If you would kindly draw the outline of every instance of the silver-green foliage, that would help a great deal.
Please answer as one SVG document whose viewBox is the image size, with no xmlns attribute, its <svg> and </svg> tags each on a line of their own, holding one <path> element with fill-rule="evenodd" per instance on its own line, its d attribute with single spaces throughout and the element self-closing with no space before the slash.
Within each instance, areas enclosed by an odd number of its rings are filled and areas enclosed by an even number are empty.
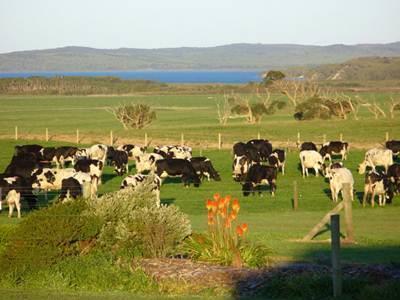
<svg viewBox="0 0 400 300">
<path fill-rule="evenodd" d="M 156 196 L 151 190 L 151 184 L 146 184 L 135 189 L 127 189 L 112 193 L 107 194 L 98 199 L 89 200 L 90 212 L 101 218 L 104 224 L 101 230 L 98 240 L 101 246 L 117 251 L 122 251 L 127 252 L 131 255 L 138 255 L 148 257 L 164 257 L 173 252 L 173 249 L 186 237 L 191 234 L 191 226 L 188 216 L 184 214 L 174 205 L 167 206 L 162 204 L 159 208 L 156 204 Z M 147 179 L 151 181 L 151 177 Z"/>
</svg>

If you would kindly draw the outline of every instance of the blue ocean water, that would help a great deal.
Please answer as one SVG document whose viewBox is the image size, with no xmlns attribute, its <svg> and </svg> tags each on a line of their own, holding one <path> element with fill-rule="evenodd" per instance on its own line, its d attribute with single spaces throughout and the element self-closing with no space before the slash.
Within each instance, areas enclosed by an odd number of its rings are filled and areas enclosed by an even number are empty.
<svg viewBox="0 0 400 300">
<path fill-rule="evenodd" d="M 0 78 L 25 78 L 33 76 L 51 77 L 58 76 L 111 76 L 123 79 L 136 79 L 151 80 L 169 83 L 246 83 L 252 81 L 261 81 L 261 71 L 105 71 L 103 72 L 32 72 L 10 73 L 0 73 Z"/>
</svg>

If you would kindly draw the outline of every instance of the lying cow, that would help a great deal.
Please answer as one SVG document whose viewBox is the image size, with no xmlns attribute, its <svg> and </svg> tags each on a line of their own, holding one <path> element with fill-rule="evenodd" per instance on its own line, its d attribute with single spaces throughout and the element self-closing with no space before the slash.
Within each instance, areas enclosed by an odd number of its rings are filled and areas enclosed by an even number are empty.
<svg viewBox="0 0 400 300">
<path fill-rule="evenodd" d="M 302 150 L 299 155 L 302 169 L 302 171 L 303 179 L 306 175 L 308 178 L 308 170 L 309 168 L 313 168 L 317 177 L 319 176 L 319 172 L 322 168 L 323 164 L 323 159 L 321 155 L 321 154 L 314 150 Z"/>
<path fill-rule="evenodd" d="M 125 189 L 129 187 L 135 189 L 146 184 L 151 184 L 152 186 L 151 190 L 156 196 L 156 204 L 158 208 L 160 205 L 160 189 L 162 182 L 162 181 L 160 177 L 156 175 L 149 175 L 137 174 L 135 175 L 130 175 L 124 178 L 124 179 L 121 184 L 120 189 Z M 150 178 L 153 178 L 151 182 Z"/>
<path fill-rule="evenodd" d="M 239 156 L 235 157 L 233 162 L 232 169 L 233 169 L 232 176 L 234 180 L 239 182 L 244 180 L 246 177 L 247 173 L 249 169 L 253 163 L 246 155 L 241 155 L 243 156 Z"/>
<path fill-rule="evenodd" d="M 195 170 L 189 160 L 183 159 L 164 159 L 156 161 L 156 173 L 159 177 L 164 178 L 169 176 L 174 177 L 178 176 L 182 178 L 182 181 L 187 188 L 190 184 L 192 181 L 195 187 L 199 187 L 201 182 Z"/>
<path fill-rule="evenodd" d="M 390 140 L 392 141 L 387 141 L 385 144 L 386 148 L 392 150 L 394 156 L 398 156 L 400 152 L 400 141 L 398 140 Z"/>
<path fill-rule="evenodd" d="M 374 207 L 375 200 L 375 196 L 378 195 L 378 202 L 379 206 L 385 206 L 386 202 L 391 202 L 393 195 L 392 191 L 390 190 L 389 181 L 384 173 L 379 173 L 371 169 L 366 175 L 365 180 L 363 200 L 363 206 L 364 208 L 370 194 L 371 196 L 371 206 Z"/>
<path fill-rule="evenodd" d="M 248 172 L 246 177 L 245 182 L 242 187 L 243 196 L 247 196 L 251 193 L 254 194 L 256 189 L 263 185 L 270 185 L 272 197 L 275 195 L 276 187 L 277 172 L 277 168 L 270 166 L 256 164 L 251 166 Z M 259 194 L 261 194 L 261 190 L 259 190 Z"/>
<path fill-rule="evenodd" d="M 329 161 L 332 161 L 332 156 L 335 155 L 340 155 L 342 160 L 346 160 L 347 159 L 347 155 L 349 148 L 349 146 L 347 142 L 335 141 L 330 141 L 332 142 L 325 143 L 319 151 L 322 156 L 324 161 L 329 158 Z"/>
<path fill-rule="evenodd" d="M 285 151 L 281 149 L 276 149 L 269 155 L 268 160 L 268 164 L 275 167 L 279 170 L 280 168 L 282 171 L 282 175 L 284 175 L 285 167 L 285 157 L 286 159 Z"/>
<path fill-rule="evenodd" d="M 343 167 L 339 168 L 332 168 L 329 174 L 330 187 L 332 199 L 335 202 L 337 202 L 339 193 L 340 191 L 342 194 L 342 199 L 343 197 L 343 190 L 344 184 L 349 184 L 350 188 L 350 194 L 352 202 L 354 200 L 353 191 L 354 183 L 354 179 L 350 170 L 346 168 Z"/>
<path fill-rule="evenodd" d="M 145 153 L 145 154 L 138 156 L 135 157 L 136 172 L 138 173 L 151 172 L 155 172 L 156 168 L 156 166 L 155 162 L 159 160 L 164 159 L 162 155 L 155 153 Z"/>
<path fill-rule="evenodd" d="M 209 182 L 211 177 L 214 181 L 219 181 L 221 180 L 220 176 L 213 166 L 211 160 L 206 157 L 191 157 L 190 161 L 197 174 L 201 179 L 206 176 Z"/>
<path fill-rule="evenodd" d="M 367 167 L 371 167 L 374 172 L 376 170 L 376 166 L 384 166 L 386 173 L 389 167 L 389 166 L 393 164 L 393 154 L 392 150 L 388 149 L 384 149 L 374 148 L 369 150 L 368 150 L 365 155 L 364 161 L 359 165 L 359 174 L 364 174 L 366 170 Z"/>
</svg>

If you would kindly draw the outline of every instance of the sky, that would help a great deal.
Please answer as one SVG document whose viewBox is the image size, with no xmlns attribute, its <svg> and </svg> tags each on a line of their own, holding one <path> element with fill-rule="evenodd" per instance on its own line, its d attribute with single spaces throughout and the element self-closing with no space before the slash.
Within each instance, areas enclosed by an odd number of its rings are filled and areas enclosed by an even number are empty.
<svg viewBox="0 0 400 300">
<path fill-rule="evenodd" d="M 148 48 L 185 47 L 205 47 L 236 43 L 261 43 L 265 44 L 288 43 L 315 45 L 372 43 L 383 43 L 400 41 L 400 0 L 171 0 L 0 0 L 0 53 L 71 46 L 83 46 L 97 48 Z"/>
</svg>

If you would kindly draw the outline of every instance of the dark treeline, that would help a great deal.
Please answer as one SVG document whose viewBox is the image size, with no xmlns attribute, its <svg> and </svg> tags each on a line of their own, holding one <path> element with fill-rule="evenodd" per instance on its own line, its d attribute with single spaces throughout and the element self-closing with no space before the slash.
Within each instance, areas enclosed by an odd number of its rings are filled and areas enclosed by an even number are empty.
<svg viewBox="0 0 400 300">
<path fill-rule="evenodd" d="M 90 77 L 62 76 L 49 78 L 45 77 L 35 77 L 25 78 L 0 78 L 0 94 L 5 95 L 100 95 L 146 93 L 167 93 L 171 92 L 178 93 L 216 93 L 239 92 L 253 92 L 256 84 L 252 83 L 244 85 L 204 84 L 168 84 L 155 81 L 145 80 L 125 80 L 114 77 Z"/>
</svg>

